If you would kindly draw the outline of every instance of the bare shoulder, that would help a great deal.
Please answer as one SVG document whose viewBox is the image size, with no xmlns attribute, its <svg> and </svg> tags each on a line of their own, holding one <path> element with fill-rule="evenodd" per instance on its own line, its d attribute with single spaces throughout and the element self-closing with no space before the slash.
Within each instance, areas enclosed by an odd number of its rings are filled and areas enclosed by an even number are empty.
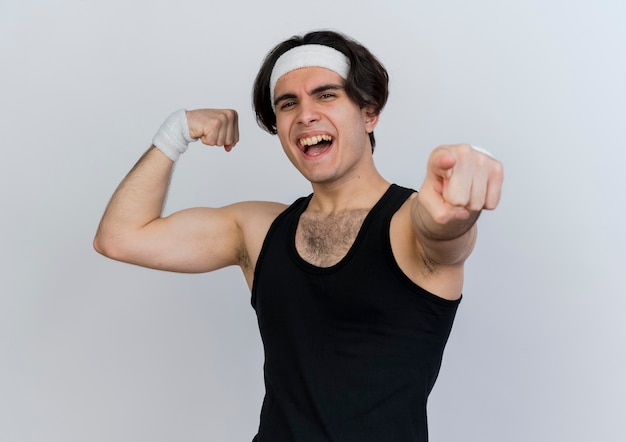
<svg viewBox="0 0 626 442">
<path fill-rule="evenodd" d="M 238 260 L 239 264 L 242 269 L 250 287 L 252 286 L 252 280 L 257 261 L 265 238 L 272 223 L 280 213 L 282 213 L 288 206 L 282 203 L 262 201 L 249 201 L 232 204 L 228 209 L 233 211 L 237 224 L 241 232 L 243 241 L 243 248 L 238 251 Z"/>
<path fill-rule="evenodd" d="M 239 226 L 245 235 L 254 236 L 260 232 L 264 238 L 271 224 L 276 217 L 288 207 L 286 204 L 276 202 L 260 201 L 246 201 L 233 204 L 229 206 L 229 210 L 232 210 Z"/>
<path fill-rule="evenodd" d="M 458 299 L 461 295 L 463 283 L 463 263 L 452 265 L 441 265 L 431 260 L 425 252 L 424 246 L 420 242 L 414 233 L 411 215 L 412 200 L 418 196 L 416 192 L 404 203 L 392 219 L 390 230 L 390 237 L 393 254 L 401 270 L 416 284 L 428 291 L 442 298 L 453 300 Z"/>
</svg>

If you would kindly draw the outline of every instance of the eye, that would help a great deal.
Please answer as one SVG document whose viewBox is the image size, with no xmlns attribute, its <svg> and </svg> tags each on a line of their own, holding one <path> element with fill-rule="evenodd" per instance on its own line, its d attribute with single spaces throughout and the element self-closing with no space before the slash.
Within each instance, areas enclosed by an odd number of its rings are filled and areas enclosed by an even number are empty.
<svg viewBox="0 0 626 442">
<path fill-rule="evenodd" d="M 293 107 L 296 103 L 295 101 L 291 100 L 287 101 L 284 101 L 280 106 L 281 111 L 282 110 L 286 110 L 291 107 Z"/>
<path fill-rule="evenodd" d="M 320 96 L 321 99 L 330 99 L 335 97 L 335 94 L 331 93 L 325 93 Z"/>
</svg>

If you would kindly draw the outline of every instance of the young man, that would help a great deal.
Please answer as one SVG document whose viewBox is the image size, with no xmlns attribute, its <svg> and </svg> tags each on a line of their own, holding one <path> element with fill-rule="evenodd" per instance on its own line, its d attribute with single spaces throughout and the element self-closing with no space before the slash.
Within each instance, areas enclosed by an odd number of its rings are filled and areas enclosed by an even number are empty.
<svg viewBox="0 0 626 442">
<path fill-rule="evenodd" d="M 481 210 L 497 207 L 503 176 L 502 165 L 480 149 L 465 145 L 440 146 L 430 154 L 426 177 L 419 193 L 387 182 L 377 171 L 373 162 L 374 130 L 387 98 L 387 73 L 375 57 L 361 45 L 334 32 L 315 32 L 283 42 L 268 54 L 254 84 L 254 105 L 260 126 L 277 135 L 289 160 L 312 185 L 313 193 L 292 203 L 240 202 L 221 208 L 195 208 L 160 217 L 174 162 L 192 139 L 230 151 L 238 141 L 237 112 L 211 109 L 176 112 L 161 126 L 150 148 L 116 190 L 101 221 L 94 243 L 97 251 L 111 258 L 148 267 L 177 272 L 207 272 L 231 265 L 240 265 L 251 291 L 265 350 L 265 397 L 256 441 L 395 441 L 427 441 L 426 402 L 438 373 L 443 352 L 461 296 L 464 264 L 476 241 L 476 221 Z"/>
</svg>

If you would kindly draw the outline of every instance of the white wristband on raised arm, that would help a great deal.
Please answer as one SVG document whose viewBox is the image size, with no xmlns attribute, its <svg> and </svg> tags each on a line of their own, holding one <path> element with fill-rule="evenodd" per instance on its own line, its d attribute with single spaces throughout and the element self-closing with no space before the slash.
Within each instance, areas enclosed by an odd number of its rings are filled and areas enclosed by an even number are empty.
<svg viewBox="0 0 626 442">
<path fill-rule="evenodd" d="M 180 155 L 186 151 L 190 142 L 194 141 L 189 134 L 189 128 L 185 109 L 180 109 L 169 116 L 163 123 L 153 138 L 152 143 L 168 157 L 174 162 L 178 159 Z"/>
<path fill-rule="evenodd" d="M 476 151 L 484 154 L 490 157 L 495 159 L 495 157 L 488 151 L 480 147 L 472 145 L 471 147 Z"/>
</svg>

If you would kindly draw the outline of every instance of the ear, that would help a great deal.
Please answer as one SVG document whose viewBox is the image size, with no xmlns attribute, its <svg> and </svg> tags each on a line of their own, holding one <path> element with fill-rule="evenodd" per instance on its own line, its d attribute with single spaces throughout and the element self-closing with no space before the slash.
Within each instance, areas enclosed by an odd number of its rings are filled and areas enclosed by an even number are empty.
<svg viewBox="0 0 626 442">
<path fill-rule="evenodd" d="M 368 134 L 373 132 L 378 122 L 380 113 L 375 113 L 374 109 L 370 107 L 362 108 L 364 118 L 366 130 Z"/>
</svg>

